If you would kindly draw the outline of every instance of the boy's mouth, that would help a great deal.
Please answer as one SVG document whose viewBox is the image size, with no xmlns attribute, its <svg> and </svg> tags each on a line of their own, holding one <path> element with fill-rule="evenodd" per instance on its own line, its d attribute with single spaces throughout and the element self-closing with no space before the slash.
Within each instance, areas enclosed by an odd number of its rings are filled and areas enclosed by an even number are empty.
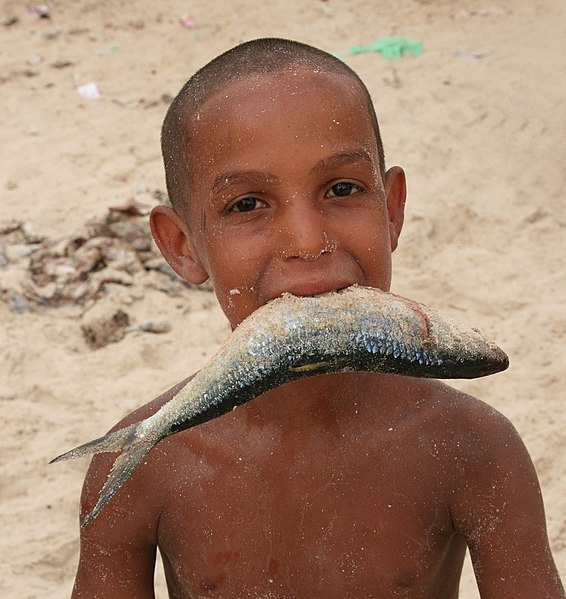
<svg viewBox="0 0 566 599">
<path fill-rule="evenodd" d="M 342 290 L 354 284 L 349 282 L 311 281 L 306 282 L 294 283 L 285 287 L 270 299 L 274 299 L 280 296 L 284 293 L 289 293 L 296 296 L 305 297 L 309 297 L 321 295 Z"/>
</svg>

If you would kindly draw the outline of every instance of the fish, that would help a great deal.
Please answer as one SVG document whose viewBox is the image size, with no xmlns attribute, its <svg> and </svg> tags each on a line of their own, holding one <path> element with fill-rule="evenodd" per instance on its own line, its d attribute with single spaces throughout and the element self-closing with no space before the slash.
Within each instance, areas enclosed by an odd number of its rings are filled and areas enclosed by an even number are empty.
<svg viewBox="0 0 566 599">
<path fill-rule="evenodd" d="M 238 325 L 224 344 L 201 370 L 152 416 L 77 447 L 53 459 L 51 463 L 103 452 L 119 452 L 95 506 L 82 523 L 83 527 L 92 522 L 117 492 L 152 448 L 162 439 L 220 416 L 276 387 L 306 377 L 349 371 L 364 371 L 430 378 L 473 378 L 485 376 L 505 370 L 509 363 L 507 355 L 481 332 L 444 318 L 425 305 L 392 293 L 368 287 L 354 286 L 312 297 L 299 297 L 287 293 L 259 308 Z"/>
</svg>

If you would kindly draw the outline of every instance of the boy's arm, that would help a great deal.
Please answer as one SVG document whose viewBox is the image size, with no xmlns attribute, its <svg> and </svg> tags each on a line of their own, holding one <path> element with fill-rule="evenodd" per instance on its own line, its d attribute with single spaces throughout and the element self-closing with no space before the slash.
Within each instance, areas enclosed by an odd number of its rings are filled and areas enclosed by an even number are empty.
<svg viewBox="0 0 566 599">
<path fill-rule="evenodd" d="M 72 599 L 154 599 L 153 581 L 156 551 L 156 516 L 150 512 L 151 501 L 147 502 L 137 500 L 140 489 L 136 479 L 130 479 L 97 518 L 86 527 L 81 529 L 80 542 L 80 559 L 73 592 Z M 107 477 L 116 454 L 104 454 L 94 457 L 86 477 L 81 502 L 81 521 L 96 503 L 98 492 Z"/>
<path fill-rule="evenodd" d="M 468 428 L 465 451 L 459 482 L 455 488 L 452 515 L 456 528 L 466 537 L 482 599 L 564 599 L 564 592 L 549 547 L 541 492 L 533 464 L 524 445 L 514 427 L 501 415 L 484 406 L 473 425 Z"/>
<path fill-rule="evenodd" d="M 159 446 L 153 449 L 100 514 L 85 528 L 81 528 L 79 565 L 71 599 L 154 599 L 154 574 L 157 543 L 157 531 L 161 505 L 167 493 L 167 486 L 160 473 L 167 472 L 166 467 L 154 467 L 155 462 L 162 458 L 166 464 L 166 457 L 159 456 Z M 81 523 L 96 504 L 100 490 L 107 479 L 116 456 L 112 453 L 104 453 L 94 456 L 86 476 L 81 499 Z M 193 374 L 127 417 L 111 430 L 121 428 L 150 416 L 172 398 L 191 379 Z"/>
</svg>

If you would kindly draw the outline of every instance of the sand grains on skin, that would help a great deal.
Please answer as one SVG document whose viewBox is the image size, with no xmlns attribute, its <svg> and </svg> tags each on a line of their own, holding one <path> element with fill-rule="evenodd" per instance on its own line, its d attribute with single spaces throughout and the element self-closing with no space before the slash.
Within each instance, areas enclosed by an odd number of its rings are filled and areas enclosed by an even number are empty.
<svg viewBox="0 0 566 599">
<path fill-rule="evenodd" d="M 87 221 L 132 198 L 152 204 L 151 192 L 164 186 L 158 134 L 168 100 L 196 68 L 237 41 L 276 33 L 305 41 L 337 53 L 383 36 L 397 34 L 424 41 L 424 54 L 389 63 L 377 55 L 365 54 L 346 59 L 366 82 L 376 102 L 389 163 L 407 167 L 410 194 L 404 231 L 395 258 L 394 289 L 482 327 L 510 353 L 512 364 L 507 375 L 453 384 L 491 404 L 512 420 L 527 444 L 541 480 L 552 547 L 559 570 L 566 575 L 566 532 L 562 516 L 566 511 L 563 391 L 566 384 L 561 360 L 566 322 L 564 287 L 563 219 L 564 161 L 564 2 L 544 0 L 539 6 L 525 0 L 471 3 L 398 1 L 394 11 L 384 4 L 315 2 L 299 6 L 275 0 L 265 12 L 254 2 L 195 3 L 190 10 L 199 26 L 189 31 L 177 22 L 187 8 L 167 0 L 158 6 L 134 2 L 127 8 L 114 0 L 88 4 L 63 1 L 52 4 L 50 18 L 39 18 L 17 2 L 2 3 L 0 18 L 18 17 L 12 25 L 0 24 L 7 51 L 0 56 L 2 117 L 3 217 L 31 221 L 39 232 L 54 238 L 66 237 Z M 137 333 L 94 352 L 85 345 L 78 322 L 63 309 L 20 315 L 1 300 L 0 397 L 6 422 L 1 443 L 3 489 L 0 521 L 8 532 L 0 544 L 0 585 L 4 599 L 56 599 L 70 595 L 78 556 L 78 502 L 87 461 L 55 469 L 46 465 L 46 457 L 98 434 L 141 404 L 142 398 L 155 396 L 201 366 L 228 334 L 228 325 L 208 294 L 185 290 L 176 297 L 140 287 L 135 279 L 127 294 L 116 294 L 115 301 L 130 301 L 129 311 L 137 322 L 165 316 L 173 332 L 159 336 Z M 88 103 L 79 97 L 76 86 L 95 80 L 102 98 Z M 461 599 L 477 599 L 478 591 L 470 568 L 463 573 Z M 157 597 L 168 596 L 158 566 Z M 58 69 L 50 65 L 65 58 L 74 65 Z"/>
<path fill-rule="evenodd" d="M 286 293 L 255 311 L 237 327 L 227 341 L 205 366 L 153 415 L 67 452 L 51 460 L 57 462 L 97 453 L 122 451 L 116 458 L 95 506 L 82 523 L 83 527 L 90 524 L 119 490 L 152 448 L 163 438 L 227 413 L 236 407 L 284 384 L 309 376 L 350 371 L 366 371 L 432 378 L 474 378 L 502 371 L 508 367 L 508 359 L 504 352 L 479 332 L 448 321 L 425 306 L 397 295 L 368 287 L 353 286 L 342 290 L 312 297 L 299 297 Z"/>
</svg>

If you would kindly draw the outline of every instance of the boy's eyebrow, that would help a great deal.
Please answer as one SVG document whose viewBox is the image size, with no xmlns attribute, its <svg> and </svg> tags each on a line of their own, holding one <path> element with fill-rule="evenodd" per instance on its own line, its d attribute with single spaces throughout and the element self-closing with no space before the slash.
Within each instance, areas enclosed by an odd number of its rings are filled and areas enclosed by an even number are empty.
<svg viewBox="0 0 566 599">
<path fill-rule="evenodd" d="M 341 167 L 362 162 L 367 164 L 374 168 L 375 168 L 375 160 L 369 151 L 364 148 L 360 148 L 355 150 L 338 154 L 325 158 L 320 161 L 313 167 L 312 171 L 329 171 Z"/>
<path fill-rule="evenodd" d="M 218 174 L 215 178 L 212 187 L 212 194 L 219 194 L 226 188 L 232 185 L 244 184 L 249 183 L 256 185 L 268 184 L 278 181 L 277 177 L 273 175 L 264 173 L 260 171 L 251 170 L 249 171 L 237 171 Z"/>
<path fill-rule="evenodd" d="M 219 173 L 215 178 L 211 190 L 214 195 L 219 194 L 226 188 L 232 185 L 244 184 L 265 185 L 279 181 L 278 177 L 274 175 L 255 170 L 248 171 L 236 171 L 223 173 Z M 375 169 L 375 160 L 371 153 L 363 147 L 355 150 L 341 153 L 320 160 L 311 170 L 311 172 L 318 172 L 329 171 L 340 167 L 358 163 L 364 163 Z"/>
</svg>

